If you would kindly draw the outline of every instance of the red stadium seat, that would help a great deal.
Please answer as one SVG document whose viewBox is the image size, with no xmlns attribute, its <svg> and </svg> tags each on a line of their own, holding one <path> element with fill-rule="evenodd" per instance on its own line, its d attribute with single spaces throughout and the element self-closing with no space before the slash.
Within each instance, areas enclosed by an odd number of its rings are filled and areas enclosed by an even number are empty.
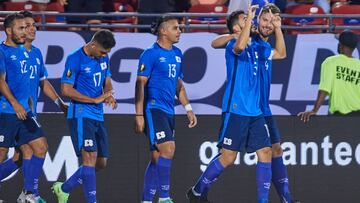
<svg viewBox="0 0 360 203">
<path fill-rule="evenodd" d="M 342 3 L 336 3 L 332 8 L 332 13 L 335 14 L 360 14 L 360 5 L 350 5 Z M 360 18 L 351 17 L 349 18 L 335 18 L 333 19 L 333 23 L 336 27 L 336 25 L 357 26 L 360 26 Z M 343 30 L 339 29 L 335 29 L 335 32 L 339 33 L 340 32 Z M 356 33 L 360 34 L 360 30 L 352 30 Z"/>
<path fill-rule="evenodd" d="M 128 4 L 124 4 L 119 2 L 115 2 L 110 5 L 108 5 L 107 11 L 112 12 L 134 12 L 134 10 L 132 6 Z M 114 25 L 119 24 L 134 24 L 135 22 L 135 18 L 130 16 L 128 17 L 114 17 L 106 19 L 105 17 L 104 23 L 105 22 L 110 23 Z M 120 32 L 132 32 L 135 30 L 128 28 L 114 28 L 113 31 Z"/>
<path fill-rule="evenodd" d="M 294 6 L 290 6 L 286 8 L 285 13 L 290 14 L 296 14 L 298 15 L 309 14 L 309 17 L 292 18 L 288 18 L 284 19 L 284 24 L 287 25 L 305 26 L 310 25 L 327 25 L 327 21 L 326 18 L 315 18 L 310 16 L 313 14 L 324 14 L 324 12 L 322 8 L 318 6 L 310 5 L 296 5 Z M 289 35 L 290 34 L 309 33 L 321 33 L 324 31 L 320 29 L 313 30 L 309 30 L 303 29 L 305 30 L 288 30 Z"/>
<path fill-rule="evenodd" d="M 5 10 L 10 11 L 19 11 L 23 10 L 34 11 L 39 11 L 58 12 L 64 12 L 64 7 L 60 4 L 56 2 L 52 3 L 45 4 L 41 4 L 30 2 L 4 2 L 4 4 Z M 46 22 L 58 22 L 59 20 L 54 16 L 50 16 L 46 17 Z M 37 18 L 36 16 L 36 21 L 40 21 L 41 19 L 42 18 L 38 16 Z"/>
<path fill-rule="evenodd" d="M 217 5 L 213 4 L 209 5 L 202 5 L 198 4 L 198 5 L 193 6 L 189 9 L 188 13 L 227 13 L 228 8 L 226 6 L 222 5 Z M 190 26 L 192 24 L 204 24 L 208 25 L 213 24 L 226 24 L 226 17 L 193 17 L 189 19 Z M 191 29 L 192 32 L 202 32 L 206 31 L 217 32 L 225 32 L 228 30 L 220 29 L 215 30 L 213 29 L 207 29 L 209 30 L 201 29 Z"/>
</svg>

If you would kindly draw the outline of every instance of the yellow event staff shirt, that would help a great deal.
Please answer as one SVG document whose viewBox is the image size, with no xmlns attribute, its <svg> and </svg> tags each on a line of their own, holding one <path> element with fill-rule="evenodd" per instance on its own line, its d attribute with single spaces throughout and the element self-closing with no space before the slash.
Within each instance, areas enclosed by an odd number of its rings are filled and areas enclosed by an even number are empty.
<svg viewBox="0 0 360 203">
<path fill-rule="evenodd" d="M 360 60 L 356 58 L 350 58 L 342 54 L 329 57 L 322 63 L 321 68 L 321 72 L 319 89 L 328 92 L 329 96 L 329 111 L 332 113 L 338 112 L 342 114 L 346 114 L 351 112 L 360 110 Z"/>
</svg>

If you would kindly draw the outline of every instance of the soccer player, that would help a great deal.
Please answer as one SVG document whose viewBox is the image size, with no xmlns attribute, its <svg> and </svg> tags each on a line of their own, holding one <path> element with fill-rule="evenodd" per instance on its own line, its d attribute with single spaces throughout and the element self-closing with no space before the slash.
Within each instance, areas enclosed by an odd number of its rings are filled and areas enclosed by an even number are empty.
<svg viewBox="0 0 360 203">
<path fill-rule="evenodd" d="M 253 34 L 252 42 L 258 46 L 259 54 L 258 53 L 259 61 L 259 66 L 261 78 L 260 79 L 261 83 L 260 94 L 261 95 L 260 106 L 265 117 L 266 122 L 269 129 L 270 136 L 272 147 L 272 181 L 282 202 L 291 202 L 292 198 L 289 189 L 287 171 L 282 158 L 283 151 L 280 144 L 281 136 L 275 120 L 273 118 L 269 103 L 270 90 L 272 70 L 272 60 L 282 59 L 286 57 L 286 49 L 283 35 L 281 31 L 281 19 L 279 15 L 280 11 L 274 4 L 266 4 L 261 10 L 258 19 L 258 28 L 256 32 L 258 34 Z M 219 37 L 212 42 L 212 46 L 215 48 L 220 48 L 229 41 L 230 35 L 225 35 Z M 268 42 L 267 43 L 269 36 L 275 32 L 276 42 L 273 50 Z"/>
<path fill-rule="evenodd" d="M 29 54 L 23 46 L 26 38 L 26 26 L 24 16 L 18 13 L 14 13 L 6 17 L 4 23 L 5 30 L 7 37 L 5 42 L 0 45 L 4 51 L 5 57 L 5 71 L 0 77 L 0 90 L 2 94 L 0 101 L 1 108 L 0 123 L 0 134 L 3 135 L 0 145 L 0 159 L 3 160 L 7 153 L 9 147 L 18 146 L 25 144 L 29 144 L 33 153 L 28 165 L 28 169 L 25 174 L 25 183 L 24 185 L 26 202 L 35 203 L 39 201 L 39 197 L 35 193 L 38 186 L 38 180 L 41 174 L 44 161 L 47 150 L 47 144 L 46 140 L 43 136 L 42 130 L 34 115 L 31 111 L 31 107 L 29 103 L 31 103 L 30 80 L 30 74 L 31 72 L 27 63 L 29 59 Z M 9 175 L 9 171 L 20 165 L 15 166 L 10 159 L 0 165 L 2 179 Z"/>
<path fill-rule="evenodd" d="M 360 60 L 352 55 L 359 41 L 358 36 L 350 30 L 345 30 L 338 36 L 339 40 L 338 47 L 338 55 L 328 57 L 322 64 L 321 67 L 320 81 L 318 95 L 314 106 L 311 111 L 301 112 L 298 115 L 302 121 L 306 122 L 309 121 L 310 117 L 316 115 L 317 112 L 327 96 L 329 96 L 329 112 L 334 115 L 359 116 L 360 112 Z"/>
<path fill-rule="evenodd" d="M 55 90 L 51 84 L 47 79 L 47 70 L 46 70 L 41 52 L 38 48 L 32 45 L 32 43 L 35 39 L 36 35 L 36 30 L 35 21 L 31 12 L 27 11 L 23 11 L 19 13 L 25 17 L 26 28 L 26 38 L 24 46 L 30 56 L 27 62 L 27 66 L 29 67 L 30 75 L 30 86 L 32 102 L 33 106 L 32 105 L 34 115 L 36 116 L 36 111 L 37 101 L 39 93 L 39 86 L 49 98 L 53 100 L 56 105 L 66 113 L 67 105 L 63 101 L 58 95 Z M 23 164 L 22 168 L 24 173 L 28 172 L 29 163 L 33 154 L 31 147 L 27 144 L 20 146 L 21 153 L 23 158 L 22 162 Z M 22 191 L 18 198 L 17 203 L 25 203 L 25 193 L 26 192 Z M 39 192 L 35 188 L 34 193 L 38 198 L 38 202 L 46 202 L 39 196 Z"/>
<path fill-rule="evenodd" d="M 257 47 L 250 40 L 250 31 L 252 26 L 252 22 L 258 5 L 250 6 L 244 28 L 241 30 L 241 19 L 245 18 L 241 13 L 235 12 L 228 17 L 228 27 L 231 33 L 237 32 L 241 32 L 237 38 L 230 40 L 226 47 L 226 54 L 227 78 L 226 89 L 223 98 L 223 124 L 220 133 L 218 146 L 222 148 L 221 153 L 212 160 L 193 188 L 192 186 L 187 193 L 187 197 L 191 203 L 204 202 L 209 202 L 203 193 L 210 188 L 225 168 L 233 164 L 236 158 L 238 152 L 245 151 L 249 153 L 256 152 L 258 158 L 258 162 L 256 166 L 256 178 L 259 203 L 268 202 L 268 195 L 270 187 L 271 175 L 271 147 L 267 126 L 259 106 L 260 100 L 260 73 L 258 65 L 258 52 Z"/>
<path fill-rule="evenodd" d="M 181 33 L 177 18 L 170 16 L 162 16 L 154 25 L 152 30 L 153 34 L 157 34 L 158 39 L 152 46 L 148 48 L 141 54 L 139 63 L 135 94 L 135 131 L 138 133 L 145 132 L 149 139 L 151 154 L 151 159 L 145 172 L 143 193 L 142 200 L 143 203 L 151 203 L 157 190 L 159 195 L 159 203 L 172 203 L 170 196 L 170 170 L 175 149 L 174 130 L 174 97 L 176 95 L 180 102 L 185 108 L 189 122 L 188 128 L 196 127 L 197 119 L 188 100 L 183 82 L 182 63 L 182 51 L 173 44 L 178 42 Z"/>
<path fill-rule="evenodd" d="M 63 183 L 59 182 L 54 183 L 52 189 L 58 199 L 58 203 L 65 203 L 68 201 L 69 193 L 75 186 L 82 184 L 87 203 L 93 203 L 97 202 L 96 195 L 96 183 L 95 168 L 100 169 L 106 166 L 108 154 L 108 138 L 104 123 L 103 102 L 110 104 L 114 110 L 117 106 L 116 100 L 112 95 L 112 89 L 110 67 L 108 54 L 115 45 L 115 40 L 113 34 L 108 30 L 103 29 L 96 32 L 91 39 L 86 45 L 76 50 L 71 54 L 67 58 L 61 83 L 61 90 L 63 95 L 69 97 L 71 100 L 67 115 L 68 123 L 70 128 L 72 141 L 76 154 L 82 157 L 82 166 L 67 180 Z"/>
</svg>

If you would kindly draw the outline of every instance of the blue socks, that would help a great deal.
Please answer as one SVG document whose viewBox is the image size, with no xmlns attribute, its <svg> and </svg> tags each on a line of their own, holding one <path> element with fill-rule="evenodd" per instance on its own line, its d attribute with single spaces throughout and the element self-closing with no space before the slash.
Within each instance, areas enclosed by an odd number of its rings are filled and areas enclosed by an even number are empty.
<svg viewBox="0 0 360 203">
<path fill-rule="evenodd" d="M 96 180 L 95 167 L 86 166 L 82 166 L 81 175 L 83 182 L 83 187 L 87 203 L 95 203 L 96 201 Z"/>
<path fill-rule="evenodd" d="M 39 178 L 41 174 L 43 165 L 45 159 L 40 157 L 38 157 L 35 155 L 33 155 L 29 163 L 27 168 L 25 170 L 27 171 L 24 173 L 25 177 L 25 182 L 24 187 L 26 191 L 29 191 L 34 193 L 34 194 L 38 193 L 38 184 Z"/>
<path fill-rule="evenodd" d="M 156 164 L 150 161 L 146 169 L 144 179 L 144 183 L 143 192 L 142 201 L 152 201 L 157 189 L 158 185 L 158 175 L 157 171 Z"/>
<path fill-rule="evenodd" d="M 223 167 L 219 160 L 219 157 L 218 157 L 211 161 L 209 165 L 205 171 L 201 176 L 198 181 L 194 187 L 194 191 L 199 194 L 201 194 L 211 186 L 213 182 L 215 182 L 217 178 L 222 172 L 224 169 L 224 165 Z"/>
<path fill-rule="evenodd" d="M 28 171 L 31 159 L 23 159 L 23 163 L 22 168 L 23 177 L 24 187 L 26 183 L 27 171 Z M 25 187 L 24 188 L 25 190 Z"/>
<path fill-rule="evenodd" d="M 272 166 L 271 162 L 267 163 L 263 162 L 258 162 L 256 166 L 256 177 L 258 196 L 258 203 L 266 203 L 268 202 L 268 198 L 271 182 L 272 173 L 271 164 Z"/>
<path fill-rule="evenodd" d="M 18 167 L 12 159 L 12 158 L 9 159 L 1 163 L 0 164 L 0 181 L 7 177 L 16 170 L 18 169 Z"/>
<path fill-rule="evenodd" d="M 67 180 L 64 182 L 61 188 L 63 192 L 69 193 L 72 189 L 79 185 L 81 185 L 83 181 L 82 180 L 82 170 L 83 166 L 80 166 L 76 172 Z"/>
<path fill-rule="evenodd" d="M 289 186 L 287 172 L 285 165 L 284 165 L 282 157 L 281 156 L 279 157 L 274 157 L 272 160 L 272 181 L 282 202 L 284 200 L 286 200 L 288 202 L 292 202 L 291 193 L 290 195 Z"/>
<path fill-rule="evenodd" d="M 170 188 L 170 171 L 172 160 L 160 156 L 158 159 L 157 166 L 158 177 L 159 183 L 159 198 L 169 198 L 170 196 L 170 192 L 169 194 Z"/>
</svg>

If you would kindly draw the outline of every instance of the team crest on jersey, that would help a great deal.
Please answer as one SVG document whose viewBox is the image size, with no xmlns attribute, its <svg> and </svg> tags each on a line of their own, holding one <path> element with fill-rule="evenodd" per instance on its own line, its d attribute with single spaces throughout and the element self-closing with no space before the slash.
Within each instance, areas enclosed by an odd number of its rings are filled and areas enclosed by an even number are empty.
<svg viewBox="0 0 360 203">
<path fill-rule="evenodd" d="M 16 55 L 12 55 L 10 56 L 11 60 L 17 60 L 17 59 Z"/>
<path fill-rule="evenodd" d="M 141 64 L 140 68 L 140 72 L 143 72 L 145 69 L 145 64 Z"/>
<path fill-rule="evenodd" d="M 72 76 L 72 72 L 71 69 L 68 69 L 67 73 L 66 74 L 67 78 L 70 78 Z"/>
<path fill-rule="evenodd" d="M 166 58 L 164 57 L 160 57 L 159 60 L 161 62 L 166 62 Z"/>
<path fill-rule="evenodd" d="M 107 64 L 108 63 L 104 62 L 100 64 L 101 68 L 101 70 L 103 70 L 107 69 Z"/>
<path fill-rule="evenodd" d="M 37 64 L 40 65 L 40 59 L 38 58 L 36 58 Z"/>
<path fill-rule="evenodd" d="M 181 63 L 181 58 L 179 56 L 175 56 L 176 62 Z"/>
<path fill-rule="evenodd" d="M 24 55 L 26 58 L 29 58 L 29 56 L 27 52 L 25 50 Z"/>
</svg>

